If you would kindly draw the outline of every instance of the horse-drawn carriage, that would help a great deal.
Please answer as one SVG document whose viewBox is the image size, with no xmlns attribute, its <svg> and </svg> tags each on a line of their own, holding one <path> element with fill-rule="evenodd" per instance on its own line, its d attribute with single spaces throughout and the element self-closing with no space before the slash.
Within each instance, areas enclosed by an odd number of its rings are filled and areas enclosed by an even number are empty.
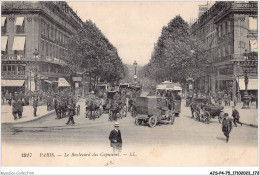
<svg viewBox="0 0 260 176">
<path fill-rule="evenodd" d="M 214 105 L 210 103 L 208 99 L 205 97 L 196 97 L 198 98 L 193 98 L 190 105 L 192 113 L 192 117 L 200 121 L 206 122 L 204 123 L 209 123 L 209 122 L 211 119 L 212 118 L 218 117 L 218 121 L 221 123 L 224 116 L 224 112 L 223 111 L 224 107 L 220 106 L 222 105 L 216 104 Z"/>
<path fill-rule="evenodd" d="M 104 109 L 108 111 L 109 115 L 109 119 L 110 121 L 115 120 L 117 120 L 118 114 L 119 116 L 119 118 L 126 117 L 127 115 L 127 110 L 125 102 L 120 94 L 115 94 L 118 92 L 114 91 L 108 91 L 107 94 L 107 98 L 104 107 Z"/>
<path fill-rule="evenodd" d="M 160 123 L 167 124 L 174 124 L 175 114 L 173 107 L 167 99 L 164 99 L 160 97 L 153 96 L 149 96 L 147 97 L 138 97 L 136 100 L 135 105 L 136 111 L 135 124 L 139 126 L 143 123 L 145 123 L 149 125 L 149 127 L 154 127 L 158 124 Z"/>
<path fill-rule="evenodd" d="M 87 96 L 86 101 L 86 118 L 90 118 L 88 119 L 93 120 L 91 119 L 95 120 L 95 118 L 99 118 L 100 116 L 99 110 L 100 106 L 100 102 L 99 98 L 94 95 L 95 94 L 91 94 Z"/>
</svg>

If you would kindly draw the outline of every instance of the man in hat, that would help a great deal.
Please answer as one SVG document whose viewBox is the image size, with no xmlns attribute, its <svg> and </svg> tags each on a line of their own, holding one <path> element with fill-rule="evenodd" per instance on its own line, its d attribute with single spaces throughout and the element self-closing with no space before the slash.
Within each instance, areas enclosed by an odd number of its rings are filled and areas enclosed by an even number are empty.
<svg viewBox="0 0 260 176">
<path fill-rule="evenodd" d="M 19 98 L 18 102 L 17 100 L 17 111 L 19 119 L 22 117 L 24 102 L 23 103 L 22 98 Z"/>
<path fill-rule="evenodd" d="M 68 114 L 69 118 L 66 124 L 68 125 L 71 121 L 73 125 L 74 124 L 75 124 L 73 116 L 75 115 L 75 106 L 71 98 L 69 100 L 68 107 L 67 105 L 68 109 Z"/>
<path fill-rule="evenodd" d="M 17 106 L 17 101 L 15 98 L 14 101 L 12 103 L 12 113 L 15 121 L 17 118 L 18 109 Z"/>
<path fill-rule="evenodd" d="M 228 119 L 228 113 L 225 113 L 223 118 L 222 125 L 222 131 L 226 137 L 226 143 L 228 143 L 229 139 L 229 133 L 231 132 L 232 128 L 232 121 L 229 117 Z"/>
<path fill-rule="evenodd" d="M 113 151 L 114 153 L 116 152 L 120 153 L 122 149 L 122 142 L 121 133 L 119 129 L 119 124 L 117 121 L 114 125 L 114 129 L 110 132 L 109 138 L 110 142 L 110 146 L 113 147 Z"/>
<path fill-rule="evenodd" d="M 33 101 L 34 115 L 35 118 L 36 116 L 38 104 L 38 97 L 36 96 L 34 96 Z"/>
<path fill-rule="evenodd" d="M 232 106 L 232 110 L 233 122 L 236 128 L 237 126 L 236 122 L 237 123 L 240 124 L 242 127 L 242 124 L 239 120 L 240 116 L 238 110 L 234 107 L 236 106 Z"/>
</svg>

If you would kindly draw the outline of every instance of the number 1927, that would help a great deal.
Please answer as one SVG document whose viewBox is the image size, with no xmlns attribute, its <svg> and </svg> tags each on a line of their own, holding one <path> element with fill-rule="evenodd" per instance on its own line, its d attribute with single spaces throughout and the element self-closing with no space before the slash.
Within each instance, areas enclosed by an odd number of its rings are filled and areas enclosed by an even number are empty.
<svg viewBox="0 0 260 176">
<path fill-rule="evenodd" d="M 23 153 L 22 152 L 21 157 L 32 157 L 32 153 Z"/>
</svg>

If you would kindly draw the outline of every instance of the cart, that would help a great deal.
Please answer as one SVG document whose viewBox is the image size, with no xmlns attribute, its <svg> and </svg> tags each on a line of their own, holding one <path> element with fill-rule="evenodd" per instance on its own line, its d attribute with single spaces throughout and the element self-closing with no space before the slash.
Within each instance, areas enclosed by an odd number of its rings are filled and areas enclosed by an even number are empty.
<svg viewBox="0 0 260 176">
<path fill-rule="evenodd" d="M 223 109 L 225 108 L 219 105 L 208 104 L 208 102 L 207 98 L 203 97 L 198 97 L 200 98 L 195 98 L 191 104 L 191 108 L 193 109 L 193 112 L 192 112 L 195 118 L 200 121 L 203 121 L 208 124 L 212 117 L 213 118 L 218 117 L 219 122 L 221 123 L 224 116 L 224 114 Z"/>
<path fill-rule="evenodd" d="M 148 124 L 148 126 L 152 128 L 156 126 L 156 125 L 160 123 L 163 124 L 172 124 L 174 123 L 175 115 L 174 111 L 171 107 L 173 107 L 168 105 L 169 101 L 164 100 L 160 97 L 152 96 L 148 96 L 150 97 L 138 97 L 136 100 L 135 106 L 136 110 L 135 124 L 138 126 L 142 125 L 144 122 L 144 124 Z"/>
<path fill-rule="evenodd" d="M 220 123 L 222 123 L 222 120 L 224 116 L 224 114 L 223 109 L 225 108 L 219 105 L 205 105 L 203 108 L 203 113 L 202 118 L 203 118 L 205 122 L 209 122 L 211 119 L 212 118 L 218 117 L 219 124 Z"/>
</svg>

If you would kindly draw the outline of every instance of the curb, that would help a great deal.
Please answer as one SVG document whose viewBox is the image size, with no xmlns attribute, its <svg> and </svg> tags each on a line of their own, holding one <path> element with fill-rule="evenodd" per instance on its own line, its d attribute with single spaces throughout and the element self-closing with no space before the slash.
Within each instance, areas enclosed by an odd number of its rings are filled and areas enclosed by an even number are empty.
<svg viewBox="0 0 260 176">
<path fill-rule="evenodd" d="M 52 111 L 48 113 L 33 119 L 26 121 L 16 122 L 12 122 L 2 123 L 2 125 L 11 125 L 14 124 L 12 125 L 19 124 L 20 124 L 34 121 L 48 116 L 56 113 L 55 112 L 53 109 Z"/>
<path fill-rule="evenodd" d="M 256 128 L 258 128 L 258 125 L 250 124 L 245 123 L 241 122 L 242 124 L 248 126 Z"/>
</svg>

